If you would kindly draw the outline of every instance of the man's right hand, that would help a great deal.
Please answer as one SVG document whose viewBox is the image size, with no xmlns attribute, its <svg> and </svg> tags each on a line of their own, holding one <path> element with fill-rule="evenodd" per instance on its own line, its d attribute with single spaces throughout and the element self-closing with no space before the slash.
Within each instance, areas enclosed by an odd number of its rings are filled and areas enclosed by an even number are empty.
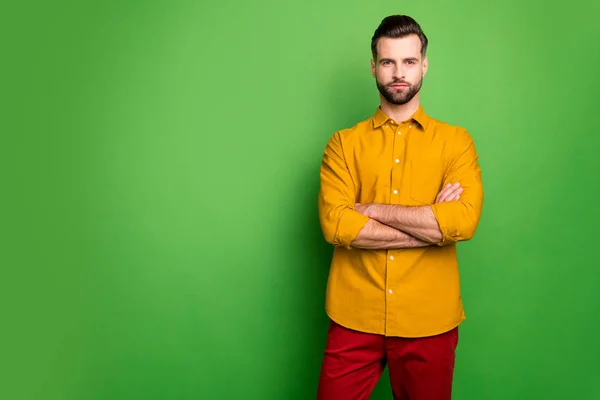
<svg viewBox="0 0 600 400">
<path fill-rule="evenodd" d="M 439 193 L 436 197 L 435 203 L 441 203 L 451 201 L 456 201 L 460 199 L 460 195 L 463 191 L 463 190 L 458 182 L 454 184 L 447 184 Z"/>
</svg>

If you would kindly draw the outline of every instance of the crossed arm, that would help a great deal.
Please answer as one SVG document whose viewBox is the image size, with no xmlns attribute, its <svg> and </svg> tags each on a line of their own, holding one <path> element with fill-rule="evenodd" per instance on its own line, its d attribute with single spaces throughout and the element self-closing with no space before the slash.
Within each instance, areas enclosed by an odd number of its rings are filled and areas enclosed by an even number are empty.
<svg viewBox="0 0 600 400">
<path fill-rule="evenodd" d="M 354 210 L 368 217 L 368 221 L 351 243 L 351 247 L 367 249 L 390 249 L 424 247 L 442 242 L 443 236 L 436 218 L 430 206 L 409 207 L 396 205 L 374 204 L 356 204 Z M 458 201 L 463 190 L 459 183 L 445 185 L 436 198 L 436 203 L 440 203 L 452 201 Z"/>
<path fill-rule="evenodd" d="M 434 204 L 426 206 L 408 206 L 377 204 L 356 204 L 356 186 L 347 164 L 340 134 L 336 133 L 330 140 L 325 150 L 320 172 L 321 186 L 319 197 L 319 216 L 323 233 L 326 241 L 334 245 L 348 248 L 381 249 L 424 247 L 432 245 L 443 246 L 471 239 L 478 224 L 483 202 L 483 192 L 478 157 L 472 139 L 466 131 L 459 131 L 453 138 L 453 148 L 444 179 L 445 185 L 436 198 Z"/>
</svg>

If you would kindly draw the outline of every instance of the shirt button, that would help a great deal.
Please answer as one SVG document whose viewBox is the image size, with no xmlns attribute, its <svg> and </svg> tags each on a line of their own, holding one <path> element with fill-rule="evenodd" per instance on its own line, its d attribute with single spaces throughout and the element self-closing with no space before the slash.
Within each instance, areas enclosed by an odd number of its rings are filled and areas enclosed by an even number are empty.
<svg viewBox="0 0 600 400">
<path fill-rule="evenodd" d="M 393 192 L 394 194 L 398 194 L 398 190 L 394 190 Z"/>
<path fill-rule="evenodd" d="M 393 291 L 391 289 L 388 291 L 390 295 L 391 293 L 392 295 Z"/>
<path fill-rule="evenodd" d="M 394 256 L 390 256 L 390 260 L 394 261 L 392 260 L 394 260 Z"/>
<path fill-rule="evenodd" d="M 402 135 L 401 134 L 400 130 L 398 133 L 397 131 L 398 135 Z"/>
<path fill-rule="evenodd" d="M 409 128 L 412 128 L 412 125 L 409 125 Z"/>
<path fill-rule="evenodd" d="M 398 159 L 396 159 L 395 162 L 398 163 L 401 161 Z"/>
</svg>

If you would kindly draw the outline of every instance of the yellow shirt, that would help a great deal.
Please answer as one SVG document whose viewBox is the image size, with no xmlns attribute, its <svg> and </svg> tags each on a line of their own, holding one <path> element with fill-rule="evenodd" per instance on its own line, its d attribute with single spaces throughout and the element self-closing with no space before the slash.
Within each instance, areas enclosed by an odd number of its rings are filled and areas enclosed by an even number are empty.
<svg viewBox="0 0 600 400">
<path fill-rule="evenodd" d="M 410 120 L 399 123 L 391 119 L 378 107 L 374 115 L 350 128 L 336 132 L 330 139 L 325 149 L 320 172 L 319 215 L 324 238 L 335 246 L 327 284 L 326 309 L 328 316 L 341 325 L 355 330 L 391 336 L 419 337 L 443 333 L 460 324 L 465 318 L 461 296 L 456 248 L 458 242 L 472 239 L 479 222 L 483 200 L 483 191 L 478 156 L 472 137 L 464 128 L 450 125 L 427 116 L 421 106 Z M 390 250 L 369 250 L 353 248 L 351 244 L 367 221 L 367 217 L 354 210 L 355 203 L 374 203 L 413 206 L 430 205 L 442 232 L 442 242 L 426 247 Z M 464 190 L 459 201 L 434 204 L 436 196 L 445 184 L 459 182 Z"/>
</svg>

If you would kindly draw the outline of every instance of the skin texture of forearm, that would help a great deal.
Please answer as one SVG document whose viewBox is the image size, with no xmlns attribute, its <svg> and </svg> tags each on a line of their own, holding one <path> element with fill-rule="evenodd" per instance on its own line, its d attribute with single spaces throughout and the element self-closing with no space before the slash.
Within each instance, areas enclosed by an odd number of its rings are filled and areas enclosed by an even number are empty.
<svg viewBox="0 0 600 400">
<path fill-rule="evenodd" d="M 381 223 L 389 226 L 406 233 L 416 238 L 429 243 L 439 243 L 442 239 L 442 234 L 432 209 L 428 206 L 408 207 L 395 205 L 371 204 L 366 207 L 365 215 Z"/>
<path fill-rule="evenodd" d="M 413 237 L 406 233 L 398 230 L 374 220 L 370 219 L 350 246 L 365 249 L 397 249 L 412 248 L 429 246 L 432 244 Z"/>
</svg>

